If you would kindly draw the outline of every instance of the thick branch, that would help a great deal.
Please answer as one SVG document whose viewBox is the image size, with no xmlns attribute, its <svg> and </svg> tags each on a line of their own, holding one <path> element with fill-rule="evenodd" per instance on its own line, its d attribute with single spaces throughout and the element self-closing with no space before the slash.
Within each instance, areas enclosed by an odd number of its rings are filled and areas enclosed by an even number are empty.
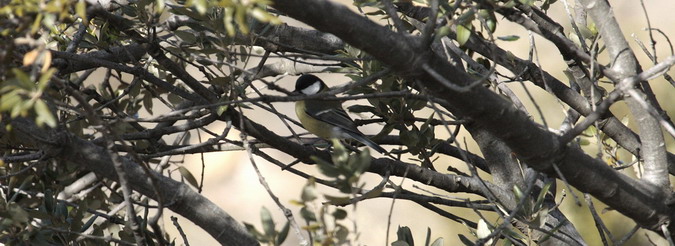
<svg viewBox="0 0 675 246">
<path fill-rule="evenodd" d="M 188 219 L 206 231 L 222 245 L 258 245 L 257 241 L 250 235 L 242 225 L 219 207 L 184 184 L 159 174 L 153 173 L 158 185 L 158 191 L 164 200 L 166 207 Z M 104 148 L 64 132 L 48 132 L 36 126 L 32 121 L 24 119 L 15 119 L 12 123 L 15 129 L 14 133 L 19 134 L 17 139 L 33 144 L 42 140 L 48 139 L 60 144 L 52 146 L 47 144 L 41 148 L 46 151 L 52 153 L 51 157 L 76 164 L 101 176 L 113 180 L 117 180 L 117 176 L 110 156 Z M 128 157 L 119 158 L 125 169 L 130 186 L 136 191 L 155 200 L 156 193 L 145 171 Z M 1 130 L 6 129 L 3 124 Z"/>
<path fill-rule="evenodd" d="M 629 97 L 625 99 L 631 111 L 638 123 L 642 145 L 640 157 L 644 158 L 644 166 L 645 172 L 643 176 L 644 180 L 653 184 L 662 187 L 666 191 L 670 191 L 670 184 L 668 172 L 667 158 L 665 146 L 665 141 L 658 120 L 650 115 L 639 103 L 637 98 Z M 588 9 L 588 12 L 595 22 L 608 50 L 611 61 L 611 68 L 619 78 L 620 83 L 623 83 L 624 79 L 634 76 L 640 72 L 639 65 L 635 56 L 624 37 L 622 32 L 617 22 L 612 13 L 610 6 L 606 1 L 598 0 L 582 0 L 583 5 Z M 644 92 L 636 90 L 636 94 L 643 98 L 647 98 Z"/>
<path fill-rule="evenodd" d="M 558 98 L 582 115 L 587 116 L 594 112 L 589 104 L 584 97 L 564 84 L 564 83 L 542 69 L 532 62 L 515 57 L 505 50 L 486 40 L 472 34 L 464 46 L 488 58 L 495 58 L 494 62 L 510 70 L 515 74 L 520 74 L 523 79 L 530 80 L 536 85 L 546 90 L 551 92 Z M 638 135 L 608 112 L 603 117 L 604 119 L 598 122 L 598 128 L 635 156 L 641 156 L 641 143 Z M 404 4 L 399 4 L 399 9 L 411 17 L 420 20 L 427 18 L 428 11 L 424 11 L 426 8 Z M 565 41 L 561 41 L 557 44 L 564 44 L 559 48 L 563 55 L 568 54 L 569 58 L 578 53 L 565 49 L 569 48 Z M 675 154 L 668 153 L 669 172 L 675 175 Z M 455 34 L 451 33 L 448 35 L 454 38 Z M 551 38 L 558 38 L 554 34 Z M 600 93 L 596 91 L 595 93 L 599 95 Z"/>
<path fill-rule="evenodd" d="M 59 72 L 62 74 L 68 74 L 93 68 L 101 67 L 100 65 L 93 62 L 88 62 L 86 59 L 94 59 L 107 61 L 109 62 L 122 64 L 136 62 L 143 57 L 146 53 L 147 48 L 143 45 L 139 44 L 132 44 L 125 46 L 113 47 L 107 50 L 102 50 L 84 54 L 84 61 L 68 59 L 65 57 L 60 57 L 53 62 L 52 66 L 59 68 Z"/>
<path fill-rule="evenodd" d="M 483 127 L 505 143 L 524 161 L 534 169 L 551 174 L 554 173 L 552 165 L 557 165 L 571 184 L 582 191 L 587 192 L 648 228 L 654 230 L 672 217 L 672 213 L 662 198 L 667 197 L 653 186 L 645 185 L 621 174 L 577 149 L 561 146 L 556 135 L 540 128 L 525 115 L 499 96 L 483 87 L 475 87 L 466 93 L 459 93 L 450 89 L 423 71 L 423 66 L 432 69 L 446 80 L 462 87 L 473 80 L 469 75 L 452 66 L 442 59 L 426 52 L 421 52 L 408 44 L 417 44 L 419 39 L 394 33 L 385 27 L 378 25 L 342 6 L 327 1 L 313 0 L 298 0 L 294 1 L 276 1 L 274 7 L 294 18 L 311 25 L 319 30 L 332 33 L 354 46 L 363 50 L 392 67 L 396 71 L 415 77 L 436 96 L 447 101 L 457 115 L 474 119 L 478 127 Z"/>
</svg>

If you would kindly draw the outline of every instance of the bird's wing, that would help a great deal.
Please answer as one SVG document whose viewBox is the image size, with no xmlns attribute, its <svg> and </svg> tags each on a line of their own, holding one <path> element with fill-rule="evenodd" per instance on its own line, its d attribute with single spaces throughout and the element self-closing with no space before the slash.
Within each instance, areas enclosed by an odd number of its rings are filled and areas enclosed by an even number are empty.
<svg viewBox="0 0 675 246">
<path fill-rule="evenodd" d="M 320 103 L 316 103 L 311 101 L 306 101 L 306 113 L 311 116 L 312 116 L 318 120 L 320 120 L 344 130 L 355 133 L 360 133 L 356 127 L 353 121 L 349 116 L 343 109 L 340 102 L 324 101 Z"/>
<path fill-rule="evenodd" d="M 318 120 L 325 122 L 336 127 L 341 130 L 339 138 L 353 138 L 381 153 L 386 153 L 386 150 L 384 149 L 376 143 L 369 139 L 357 129 L 356 125 L 342 107 L 340 102 L 335 101 L 318 103 L 310 101 L 305 101 L 306 114 L 313 117 Z"/>
</svg>

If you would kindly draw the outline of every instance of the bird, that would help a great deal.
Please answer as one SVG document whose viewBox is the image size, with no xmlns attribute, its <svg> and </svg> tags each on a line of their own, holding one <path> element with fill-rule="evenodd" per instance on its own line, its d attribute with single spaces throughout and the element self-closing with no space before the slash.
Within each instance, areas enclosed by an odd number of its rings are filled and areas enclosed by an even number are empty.
<svg viewBox="0 0 675 246">
<path fill-rule="evenodd" d="M 361 132 L 357 128 L 354 122 L 344 110 L 340 101 L 311 99 L 296 101 L 295 106 L 296 115 L 303 127 L 311 133 L 319 137 L 327 140 L 334 139 L 354 139 L 371 148 L 384 155 L 387 151 L 379 145 L 368 138 Z M 294 93 L 298 93 L 302 95 L 314 95 L 329 90 L 327 86 L 321 79 L 314 75 L 310 74 L 304 74 L 297 79 Z"/>
</svg>

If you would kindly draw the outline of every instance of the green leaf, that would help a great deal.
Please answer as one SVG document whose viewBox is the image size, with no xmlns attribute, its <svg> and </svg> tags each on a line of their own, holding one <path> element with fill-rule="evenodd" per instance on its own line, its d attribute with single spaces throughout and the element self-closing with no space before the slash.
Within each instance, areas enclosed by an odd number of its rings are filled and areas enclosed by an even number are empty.
<svg viewBox="0 0 675 246">
<path fill-rule="evenodd" d="M 55 201 L 54 197 L 53 192 L 51 189 L 47 189 L 44 193 L 44 198 L 43 202 L 47 213 L 52 214 L 54 211 L 55 205 Z"/>
<path fill-rule="evenodd" d="M 31 27 L 31 34 L 35 34 L 40 28 L 42 21 L 44 17 L 45 16 L 41 13 L 38 13 L 36 18 L 34 19 L 33 24 Z"/>
<path fill-rule="evenodd" d="M 316 215 L 315 213 L 311 211 L 305 206 L 306 207 L 302 207 L 300 211 L 300 215 L 303 216 L 301 217 L 307 221 L 317 221 Z"/>
<path fill-rule="evenodd" d="M 414 240 L 410 228 L 406 226 L 400 227 L 400 225 L 397 231 L 397 236 L 399 241 L 403 241 L 407 243 L 408 245 L 413 246 L 414 246 Z"/>
<path fill-rule="evenodd" d="M 57 124 L 57 122 L 51 111 L 49 109 L 45 102 L 39 99 L 35 101 L 35 108 L 34 108 L 37 115 L 36 122 L 37 126 L 42 126 L 42 124 L 46 124 L 50 127 L 54 128 Z"/>
<path fill-rule="evenodd" d="M 16 90 L 9 93 L 5 94 L 3 94 L 0 98 L 0 112 L 3 111 L 8 111 L 14 107 L 19 103 L 21 102 L 22 98 L 18 94 Z"/>
<path fill-rule="evenodd" d="M 218 85 L 224 87 L 228 87 L 230 84 L 232 79 L 231 78 L 231 77 L 226 76 L 224 77 L 217 77 L 210 80 L 209 83 L 216 85 Z"/>
<path fill-rule="evenodd" d="M 358 156 L 354 156 L 356 160 L 357 161 L 353 162 L 351 166 L 352 166 L 354 171 L 354 175 L 359 176 L 365 172 L 369 167 L 371 163 L 372 158 L 369 152 L 370 150 L 366 147 Z"/>
<path fill-rule="evenodd" d="M 286 239 L 288 235 L 290 227 L 290 223 L 288 222 L 287 221 L 279 233 L 276 239 L 276 245 L 282 245 L 282 244 Z"/>
<path fill-rule="evenodd" d="M 594 39 L 597 34 L 590 30 L 588 27 L 584 26 L 579 26 L 578 28 L 583 37 L 583 38 L 588 39 Z"/>
<path fill-rule="evenodd" d="M 174 33 L 177 36 L 184 42 L 188 44 L 192 44 L 196 42 L 197 40 L 197 39 L 194 34 L 191 33 L 186 31 L 179 30 L 175 30 Z"/>
<path fill-rule="evenodd" d="M 247 23 L 246 18 L 247 7 L 242 5 L 237 5 L 235 8 L 235 18 L 237 26 L 238 27 L 240 32 L 245 35 L 249 33 L 249 28 Z"/>
<path fill-rule="evenodd" d="M 14 118 L 20 115 L 22 116 L 26 116 L 27 114 L 27 109 L 31 109 L 29 108 L 33 107 L 34 101 L 28 100 L 24 101 L 21 101 L 15 105 L 14 106 L 10 114 L 10 117 Z"/>
<path fill-rule="evenodd" d="M 199 187 L 199 183 L 189 170 L 183 166 L 179 166 L 178 169 L 182 177 L 186 179 L 193 187 L 197 188 Z"/>
<path fill-rule="evenodd" d="M 50 69 L 43 73 L 40 77 L 38 81 L 38 87 L 37 87 L 41 92 L 47 86 L 52 76 L 57 70 L 54 68 L 50 68 Z"/>
<path fill-rule="evenodd" d="M 458 237 L 459 237 L 461 242 L 465 244 L 463 245 L 469 246 L 473 246 L 475 245 L 472 240 L 470 240 L 465 236 L 463 234 L 459 234 Z"/>
<path fill-rule="evenodd" d="M 353 105 L 348 107 L 347 106 L 348 111 L 354 113 L 363 113 L 365 112 L 374 113 L 376 112 L 376 108 L 372 106 L 362 105 Z"/>
<path fill-rule="evenodd" d="M 534 6 L 535 0 L 517 0 L 522 4 L 530 6 Z"/>
<path fill-rule="evenodd" d="M 338 168 L 332 164 L 321 159 L 315 156 L 311 156 L 310 158 L 316 162 L 319 169 L 322 174 L 327 176 L 330 177 L 337 177 L 341 174 Z"/>
<path fill-rule="evenodd" d="M 514 185 L 513 188 L 513 192 L 515 196 L 517 202 L 519 202 L 523 200 L 525 195 L 523 193 L 517 185 Z"/>
<path fill-rule="evenodd" d="M 446 25 L 447 26 L 442 26 L 437 29 L 436 32 L 436 39 L 439 39 L 448 35 L 451 31 L 451 27 Z"/>
<path fill-rule="evenodd" d="M 165 5 L 165 0 L 155 0 L 155 14 L 162 14 L 163 10 L 164 11 L 166 4 Z"/>
<path fill-rule="evenodd" d="M 21 70 L 17 68 L 13 68 L 12 71 L 13 73 L 16 77 L 16 79 L 19 83 L 20 87 L 26 90 L 33 91 L 35 88 L 35 84 L 34 84 L 32 79 L 25 73 Z"/>
<path fill-rule="evenodd" d="M 409 246 L 409 244 L 407 242 L 399 240 L 393 242 L 392 241 L 391 246 Z"/>
<path fill-rule="evenodd" d="M 469 39 L 471 35 L 471 29 L 463 25 L 457 25 L 457 27 L 456 31 L 457 35 L 456 39 L 460 46 L 463 46 Z"/>
<path fill-rule="evenodd" d="M 418 133 L 420 132 L 412 130 L 408 131 L 404 130 L 400 132 L 400 139 L 402 143 L 409 147 L 417 146 L 419 142 L 419 138 Z"/>
<path fill-rule="evenodd" d="M 75 8 L 76 10 L 76 14 L 83 19 L 82 23 L 87 23 L 86 8 L 86 4 L 84 0 L 79 0 L 81 1 L 78 1 Z"/>
<path fill-rule="evenodd" d="M 233 24 L 234 18 L 234 9 L 232 8 L 225 8 L 225 13 L 223 17 L 223 22 L 228 35 L 228 36 L 233 37 L 235 36 L 236 32 L 235 28 Z"/>
<path fill-rule="evenodd" d="M 171 93 L 169 93 L 167 97 L 168 101 L 175 105 L 182 103 L 184 101 L 183 98 L 175 94 Z"/>
<path fill-rule="evenodd" d="M 415 111 L 423 109 L 427 104 L 427 101 L 422 100 L 410 99 L 406 101 L 406 102 L 408 106 L 411 109 Z"/>
<path fill-rule="evenodd" d="M 558 0 L 544 0 L 544 2 L 540 7 L 541 9 L 546 11 L 547 10 L 549 9 L 551 4 L 555 3 Z"/>
<path fill-rule="evenodd" d="M 260 8 L 253 8 L 250 12 L 249 14 L 256 19 L 262 22 L 266 22 L 276 25 L 283 23 L 277 17 L 270 14 L 266 11 Z"/>
<path fill-rule="evenodd" d="M 136 1 L 138 2 L 136 3 L 139 8 L 145 8 L 154 1 L 150 0 L 138 0 L 140 1 Z"/>
<path fill-rule="evenodd" d="M 509 35 L 505 36 L 498 36 L 497 39 L 504 41 L 515 41 L 519 39 L 519 36 L 517 35 Z"/>
<path fill-rule="evenodd" d="M 333 146 L 332 160 L 335 165 L 339 166 L 348 162 L 349 158 L 349 152 L 344 146 L 339 139 L 331 139 Z"/>
<path fill-rule="evenodd" d="M 181 144 L 185 145 L 189 145 L 192 137 L 191 131 L 190 133 L 189 131 L 185 133 L 183 138 L 181 142 Z"/>
<path fill-rule="evenodd" d="M 377 11 L 367 12 L 366 11 L 365 15 L 385 15 L 386 13 L 382 10 L 375 10 Z"/>
<path fill-rule="evenodd" d="M 382 194 L 385 187 L 383 186 L 378 188 L 377 188 L 369 191 L 364 194 L 363 193 L 363 197 L 368 198 L 373 198 L 377 197 Z"/>
<path fill-rule="evenodd" d="M 337 228 L 334 233 L 336 238 L 338 239 L 338 243 L 341 244 L 341 242 L 346 242 L 349 235 L 349 229 L 342 225 L 339 224 L 335 226 L 337 227 Z"/>
<path fill-rule="evenodd" d="M 505 240 L 502 245 L 503 246 L 510 246 L 514 244 L 509 240 Z"/>
<path fill-rule="evenodd" d="M 473 9 L 469 9 L 463 13 L 458 17 L 457 16 L 456 22 L 459 25 L 467 25 L 464 27 L 470 27 L 470 23 L 474 20 L 475 20 L 476 16 L 475 12 Z"/>
<path fill-rule="evenodd" d="M 56 217 L 64 220 L 65 221 L 68 217 L 68 210 L 66 204 L 63 202 L 60 201 L 56 203 L 55 215 Z"/>
<path fill-rule="evenodd" d="M 150 93 L 142 93 L 144 94 L 143 101 L 143 106 L 146 111 L 152 115 L 153 113 L 153 100 L 154 96 Z"/>
<path fill-rule="evenodd" d="M 590 22 L 587 26 L 588 29 L 591 33 L 593 37 L 597 36 L 598 32 L 598 30 L 594 22 Z"/>
<path fill-rule="evenodd" d="M 216 114 L 220 116 L 224 113 L 229 109 L 229 105 L 220 105 L 222 106 L 218 106 L 216 110 Z"/>
<path fill-rule="evenodd" d="M 273 236 L 275 233 L 275 224 L 272 216 L 270 212 L 267 208 L 263 206 L 261 210 L 261 220 L 263 228 L 264 235 L 267 236 Z"/>
<path fill-rule="evenodd" d="M 549 190 L 552 185 L 552 182 L 547 182 L 541 190 L 538 196 L 534 206 L 534 210 L 536 211 L 540 210 L 545 199 L 545 197 Z"/>
<path fill-rule="evenodd" d="M 479 10 L 478 11 L 478 15 L 485 20 L 485 24 L 486 24 L 490 32 L 493 33 L 496 29 L 496 25 L 497 21 L 493 11 L 485 9 L 481 9 Z"/>
<path fill-rule="evenodd" d="M 190 1 L 190 2 L 195 8 L 199 14 L 204 15 L 206 12 L 208 7 L 207 0 L 192 0 L 194 1 Z"/>
<path fill-rule="evenodd" d="M 354 58 L 359 57 L 360 53 L 361 55 L 361 50 L 360 50 L 357 48 L 350 45 L 345 45 L 345 50 L 348 56 Z"/>
<path fill-rule="evenodd" d="M 15 203 L 8 203 L 6 209 L 7 209 L 7 213 L 11 215 L 11 221 L 16 225 L 18 225 L 29 222 L 29 215 L 22 207 Z"/>
<path fill-rule="evenodd" d="M 327 199 L 329 204 L 335 205 L 339 205 L 346 204 L 349 202 L 350 198 L 345 196 L 336 196 L 324 195 L 324 199 L 325 197 Z"/>
<path fill-rule="evenodd" d="M 253 234 L 259 242 L 260 241 L 264 240 L 264 235 L 260 232 L 251 224 L 244 222 L 245 227 L 249 233 Z"/>
<path fill-rule="evenodd" d="M 443 246 L 444 244 L 444 239 L 441 237 L 440 237 L 435 240 L 434 241 L 431 245 L 432 246 Z"/>
<path fill-rule="evenodd" d="M 317 194 L 316 187 L 314 183 L 314 178 L 310 178 L 309 180 L 308 178 L 308 183 L 304 186 L 301 194 L 301 198 L 303 202 L 309 202 L 314 200 L 318 197 Z"/>
<path fill-rule="evenodd" d="M 332 214 L 333 217 L 337 220 L 341 220 L 346 218 L 348 214 L 347 213 L 345 210 L 337 208 Z"/>
<path fill-rule="evenodd" d="M 597 128 L 596 128 L 593 126 L 589 126 L 588 128 L 583 131 L 581 135 L 583 136 L 590 137 L 594 137 L 598 133 Z"/>
<path fill-rule="evenodd" d="M 539 227 L 539 228 L 543 228 L 543 227 L 546 223 L 546 219 L 549 213 L 549 210 L 547 209 L 540 209 L 536 214 L 536 216 L 535 225 Z"/>
<path fill-rule="evenodd" d="M 129 89 L 129 95 L 132 97 L 136 97 L 139 95 L 140 95 L 142 88 L 141 82 L 135 82 L 137 83 L 133 83 Z M 120 94 L 123 92 L 120 90 L 118 90 L 117 93 Z"/>
</svg>

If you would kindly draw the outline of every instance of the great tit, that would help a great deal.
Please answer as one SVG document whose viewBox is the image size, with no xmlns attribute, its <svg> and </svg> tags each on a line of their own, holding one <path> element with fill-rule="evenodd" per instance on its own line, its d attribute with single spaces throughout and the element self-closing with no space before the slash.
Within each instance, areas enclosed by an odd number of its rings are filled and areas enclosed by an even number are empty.
<svg viewBox="0 0 675 246">
<path fill-rule="evenodd" d="M 381 153 L 386 153 L 386 150 L 369 139 L 357 129 L 356 125 L 344 110 L 341 102 L 335 101 L 312 99 L 302 100 L 296 102 L 295 107 L 296 114 L 304 128 L 310 132 L 324 139 L 354 139 Z M 306 95 L 312 95 L 329 90 L 327 86 L 321 79 L 316 76 L 309 74 L 305 74 L 297 79 L 294 92 Z"/>
</svg>

